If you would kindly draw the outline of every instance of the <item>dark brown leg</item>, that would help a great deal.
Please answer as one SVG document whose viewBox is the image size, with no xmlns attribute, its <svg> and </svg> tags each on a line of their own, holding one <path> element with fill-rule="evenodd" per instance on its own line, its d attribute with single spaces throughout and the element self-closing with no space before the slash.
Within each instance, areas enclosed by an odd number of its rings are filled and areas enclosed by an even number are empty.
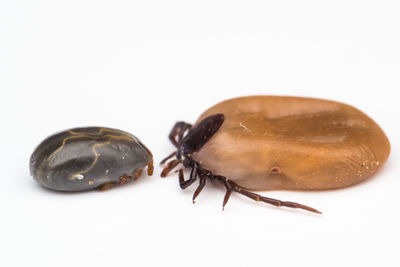
<svg viewBox="0 0 400 267">
<path fill-rule="evenodd" d="M 179 170 L 179 182 L 181 189 L 185 189 L 189 186 L 194 183 L 197 177 L 197 164 L 195 164 L 191 171 L 190 177 L 189 179 L 185 181 L 184 178 L 183 169 Z"/>
<path fill-rule="evenodd" d="M 178 147 L 178 145 L 181 139 L 182 139 L 185 132 L 192 127 L 192 125 L 181 121 L 182 122 L 177 122 L 172 129 L 169 135 L 169 138 L 175 147 Z"/>
<path fill-rule="evenodd" d="M 224 185 L 226 188 L 226 192 L 223 202 L 223 211 L 224 209 L 224 208 L 228 201 L 232 192 L 232 188 L 231 184 L 225 181 L 224 180 Z"/>
<path fill-rule="evenodd" d="M 172 153 L 165 158 L 160 162 L 160 165 L 162 165 L 167 161 L 176 155 L 176 152 L 174 152 Z"/>
<path fill-rule="evenodd" d="M 235 191 L 243 195 L 256 201 L 260 201 L 279 207 L 284 206 L 282 207 L 298 208 L 306 210 L 312 212 L 321 214 L 321 212 L 313 208 L 297 203 L 293 202 L 283 201 L 266 197 L 256 194 L 245 189 L 239 186 L 235 183 L 229 180 L 224 183 L 230 185 L 230 190 L 228 190 L 228 186 L 227 189 L 227 195 L 229 191 Z M 224 201 L 224 206 L 229 198 L 229 195 L 224 197 L 226 198 L 226 202 Z"/>
<path fill-rule="evenodd" d="M 178 160 L 173 160 L 169 162 L 166 167 L 165 166 L 161 174 L 161 177 L 166 177 L 172 169 L 173 169 L 181 162 Z"/>
<path fill-rule="evenodd" d="M 199 180 L 199 185 L 193 195 L 192 201 L 193 201 L 194 204 L 195 202 L 195 200 L 202 190 L 206 184 L 206 177 L 204 176 L 199 176 L 200 182 Z"/>
</svg>

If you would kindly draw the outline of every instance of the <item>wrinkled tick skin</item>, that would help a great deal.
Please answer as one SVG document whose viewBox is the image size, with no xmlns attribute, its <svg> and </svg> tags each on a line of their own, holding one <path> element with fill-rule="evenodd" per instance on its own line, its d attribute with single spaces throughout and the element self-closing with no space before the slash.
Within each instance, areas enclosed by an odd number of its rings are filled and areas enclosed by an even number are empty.
<svg viewBox="0 0 400 267">
<path fill-rule="evenodd" d="M 139 177 L 145 167 L 147 166 L 148 175 L 152 175 L 153 169 L 153 158 L 151 152 L 134 136 L 126 132 L 115 129 L 100 127 L 88 127 L 84 128 L 77 128 L 61 132 L 51 136 L 44 140 L 35 150 L 30 159 L 30 171 L 33 178 L 43 186 L 50 189 L 61 191 L 79 191 L 90 190 L 98 188 L 103 190 Z"/>
<path fill-rule="evenodd" d="M 390 144 L 385 134 L 376 123 L 365 114 L 352 106 L 332 101 L 310 98 L 271 96 L 252 96 L 226 100 L 206 110 L 200 117 L 194 126 L 179 121 L 172 130 L 169 137 L 178 150 L 165 159 L 162 163 L 175 156 L 166 166 L 161 174 L 163 178 L 180 163 L 191 170 L 190 178 L 185 182 L 182 169 L 179 173 L 180 187 L 185 188 L 191 184 L 199 177 L 199 186 L 193 195 L 193 201 L 205 185 L 207 178 L 221 183 L 227 188 L 223 206 L 227 203 L 232 190 L 257 201 L 262 201 L 277 206 L 299 208 L 314 212 L 318 211 L 304 205 L 267 198 L 251 192 L 259 190 L 325 190 L 343 188 L 363 181 L 372 176 L 386 161 L 390 153 Z"/>
</svg>

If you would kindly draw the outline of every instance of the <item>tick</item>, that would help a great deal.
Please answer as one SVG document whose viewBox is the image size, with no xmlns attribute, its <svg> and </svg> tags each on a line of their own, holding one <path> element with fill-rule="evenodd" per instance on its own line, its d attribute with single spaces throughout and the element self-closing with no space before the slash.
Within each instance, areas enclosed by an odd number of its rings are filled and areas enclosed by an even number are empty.
<svg viewBox="0 0 400 267">
<path fill-rule="evenodd" d="M 171 158 L 160 175 L 164 177 L 179 164 L 191 170 L 189 179 L 185 180 L 182 169 L 179 170 L 179 183 L 183 190 L 199 179 L 199 185 L 193 194 L 193 202 L 204 187 L 207 179 L 217 181 L 225 187 L 226 193 L 223 202 L 224 208 L 232 192 L 236 192 L 254 200 L 274 205 L 302 209 L 318 213 L 315 209 L 301 204 L 268 198 L 257 194 L 251 191 L 272 190 L 325 190 L 343 188 L 362 182 L 374 174 L 386 161 L 390 153 L 390 145 L 386 136 L 379 126 L 365 114 L 352 106 L 332 101 L 310 98 L 271 96 L 249 96 L 224 101 L 206 110 L 193 126 L 184 122 L 177 122 L 170 133 L 169 138 L 177 150 L 165 159 L 162 164 Z"/>
<path fill-rule="evenodd" d="M 50 189 L 61 191 L 81 191 L 95 189 L 107 189 L 113 185 L 122 184 L 130 180 L 138 178 L 141 174 L 143 169 L 147 166 L 148 175 L 152 175 L 153 169 L 153 158 L 151 152 L 134 136 L 126 132 L 120 130 L 101 127 L 89 127 L 85 128 L 77 128 L 60 132 L 49 137 L 42 142 L 35 150 L 31 156 L 30 161 L 30 171 L 33 178 L 43 186 Z"/>
</svg>

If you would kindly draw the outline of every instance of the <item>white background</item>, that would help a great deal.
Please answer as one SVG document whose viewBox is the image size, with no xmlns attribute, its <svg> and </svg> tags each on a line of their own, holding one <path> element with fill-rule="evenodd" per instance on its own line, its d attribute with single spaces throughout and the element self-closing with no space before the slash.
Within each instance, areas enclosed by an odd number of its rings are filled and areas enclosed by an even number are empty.
<svg viewBox="0 0 400 267">
<path fill-rule="evenodd" d="M 0 111 L 1 120 L 0 253 L 0 266 L 291 266 L 400 266 L 399 253 L 400 227 L 399 211 L 400 191 L 399 143 L 400 35 L 400 10 L 398 1 L 174 1 L 13 1 L 1 0 L 0 5 Z M 267 196 L 304 203 L 323 211 L 321 215 L 258 204 L 234 194 L 225 210 L 221 210 L 224 191 L 216 186 L 207 186 L 193 206 L 191 199 L 195 185 L 185 191 L 180 190 L 176 174 L 160 180 L 158 163 L 152 177 L 144 176 L 134 183 L 105 192 L 92 192 L 71 194 L 51 192 L 40 187 L 29 175 L 28 162 L 31 153 L 37 144 L 52 133 L 77 126 L 99 125 L 123 129 L 136 135 L 152 150 L 157 163 L 174 149 L 167 138 L 170 129 L 177 120 L 192 122 L 208 107 L 227 98 L 256 94 L 291 95 L 326 98 L 354 105 L 374 118 L 386 132 L 392 144 L 392 153 L 386 165 L 372 180 L 347 189 L 316 193 L 275 191 L 262 193 Z"/>
</svg>

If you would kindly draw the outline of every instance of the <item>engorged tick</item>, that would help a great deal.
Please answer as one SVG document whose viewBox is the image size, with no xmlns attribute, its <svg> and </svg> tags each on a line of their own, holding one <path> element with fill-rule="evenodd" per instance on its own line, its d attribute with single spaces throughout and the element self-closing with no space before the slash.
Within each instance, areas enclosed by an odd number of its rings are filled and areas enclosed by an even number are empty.
<svg viewBox="0 0 400 267">
<path fill-rule="evenodd" d="M 118 184 L 122 184 L 139 177 L 145 167 L 147 166 L 148 175 L 152 175 L 153 169 L 153 158 L 151 152 L 134 136 L 126 132 L 115 129 L 100 127 L 88 127 L 84 128 L 77 128 L 61 132 L 51 136 L 44 140 L 35 150 L 30 159 L 30 171 L 33 178 L 43 186 L 50 189 L 61 191 L 81 191 L 94 189 L 98 188 L 104 190 Z"/>
<path fill-rule="evenodd" d="M 251 192 L 259 190 L 322 190 L 344 188 L 365 180 L 376 172 L 387 159 L 390 153 L 390 144 L 385 134 L 375 122 L 362 112 L 352 106 L 332 101 L 310 98 L 271 96 L 252 96 L 232 99 L 222 102 L 210 108 L 201 115 L 194 126 L 184 122 L 177 122 L 168 137 L 178 150 L 165 159 L 162 164 L 175 156 L 165 167 L 161 174 L 163 178 L 180 163 L 186 168 L 191 169 L 190 179 L 184 180 L 183 169 L 179 170 L 179 182 L 182 189 L 186 188 L 199 178 L 199 185 L 193 196 L 193 202 L 205 185 L 207 179 L 216 181 L 224 185 L 226 190 L 223 206 L 225 206 L 232 192 L 237 192 L 251 199 L 268 203 L 277 206 L 299 208 L 318 213 L 319 211 L 301 204 L 268 198 Z"/>
</svg>

